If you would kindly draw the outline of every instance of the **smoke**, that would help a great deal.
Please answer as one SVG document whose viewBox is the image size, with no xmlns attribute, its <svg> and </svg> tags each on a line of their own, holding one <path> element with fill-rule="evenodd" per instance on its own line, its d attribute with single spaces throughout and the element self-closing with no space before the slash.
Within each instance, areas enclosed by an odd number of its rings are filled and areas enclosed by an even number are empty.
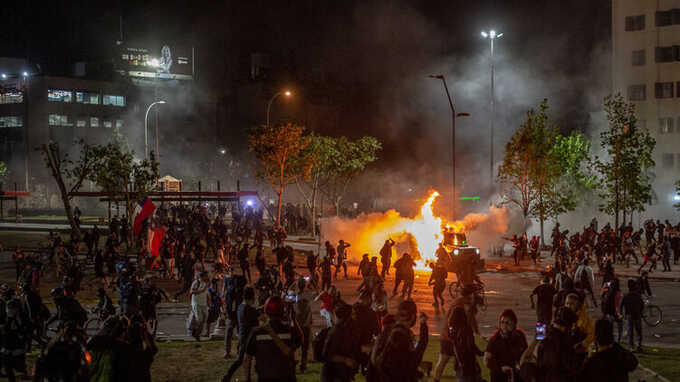
<svg viewBox="0 0 680 382">
<path fill-rule="evenodd" d="M 432 203 L 437 194 L 430 196 L 421 209 L 420 213 L 414 217 L 407 217 L 392 209 L 382 213 L 361 214 L 353 219 L 338 217 L 323 218 L 321 222 L 321 234 L 323 239 L 334 245 L 341 239 L 351 244 L 349 258 L 356 261 L 360 260 L 364 252 L 372 256 L 377 256 L 385 241 L 390 238 L 396 242 L 396 254 L 407 252 L 422 260 L 434 259 L 434 253 L 443 238 L 441 231 L 444 225 L 453 227 L 458 231 L 466 232 L 469 236 L 469 243 L 485 251 L 491 238 L 496 238 L 507 231 L 510 221 L 510 212 L 504 208 L 490 207 L 488 212 L 478 212 L 468 214 L 460 220 L 450 221 L 437 216 L 431 208 Z"/>
</svg>

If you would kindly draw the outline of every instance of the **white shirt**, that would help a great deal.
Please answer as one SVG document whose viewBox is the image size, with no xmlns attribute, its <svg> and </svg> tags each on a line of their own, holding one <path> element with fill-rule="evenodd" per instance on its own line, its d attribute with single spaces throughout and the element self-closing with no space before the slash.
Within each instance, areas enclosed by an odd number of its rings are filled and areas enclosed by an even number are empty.
<svg viewBox="0 0 680 382">
<path fill-rule="evenodd" d="M 192 294 L 191 302 L 192 306 L 208 306 L 207 299 L 207 285 L 205 281 L 199 280 L 194 280 L 192 284 L 191 289 L 193 291 L 205 288 L 201 293 L 196 294 Z"/>
</svg>

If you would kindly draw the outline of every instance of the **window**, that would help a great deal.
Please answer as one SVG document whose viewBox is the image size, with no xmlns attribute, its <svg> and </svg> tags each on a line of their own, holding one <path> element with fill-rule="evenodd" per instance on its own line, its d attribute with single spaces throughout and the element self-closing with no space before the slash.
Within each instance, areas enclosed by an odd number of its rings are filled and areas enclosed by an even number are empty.
<svg viewBox="0 0 680 382">
<path fill-rule="evenodd" d="M 21 116 L 1 116 L 0 119 L 0 128 L 18 128 L 23 127 L 23 117 Z"/>
<path fill-rule="evenodd" d="M 123 96 L 111 95 L 104 95 L 103 98 L 103 104 L 106 105 L 116 106 L 120 107 L 124 107 L 125 105 L 125 97 Z"/>
<path fill-rule="evenodd" d="M 662 167 L 665 169 L 670 169 L 674 167 L 674 154 L 670 153 L 663 153 L 662 156 Z"/>
<path fill-rule="evenodd" d="M 124 125 L 124 121 L 120 119 L 117 119 L 115 122 L 115 128 L 119 129 L 123 127 Z"/>
<path fill-rule="evenodd" d="M 100 104 L 100 97 L 99 93 L 91 92 L 82 92 L 78 91 L 77 93 L 76 91 L 76 103 L 91 104 Z"/>
<path fill-rule="evenodd" d="M 23 92 L 19 90 L 14 89 L 8 90 L 0 90 L 0 104 L 6 104 L 23 103 Z"/>
<path fill-rule="evenodd" d="M 632 85 L 628 87 L 628 99 L 632 101 L 644 101 L 646 98 L 646 87 L 643 83 L 638 85 Z"/>
<path fill-rule="evenodd" d="M 655 97 L 658 98 L 673 98 L 673 94 L 674 84 L 673 82 L 659 82 L 655 83 Z"/>
<path fill-rule="evenodd" d="M 674 129 L 674 119 L 672 118 L 659 118 L 659 134 L 666 134 L 673 133 Z"/>
<path fill-rule="evenodd" d="M 112 125 L 112 121 L 108 120 L 104 120 L 106 121 L 103 121 L 103 127 L 106 128 L 112 128 L 113 124 Z"/>
<path fill-rule="evenodd" d="M 65 90 L 61 90 L 49 89 L 48 92 L 48 101 L 57 102 L 72 102 L 73 96 L 73 92 L 71 91 Z"/>
<path fill-rule="evenodd" d="M 670 62 L 675 61 L 676 58 L 674 52 L 673 46 L 668 46 L 670 47 L 656 47 L 655 50 L 655 61 L 658 62 Z"/>
<path fill-rule="evenodd" d="M 48 124 L 51 126 L 73 127 L 73 123 L 71 119 L 67 115 L 53 114 L 49 114 L 48 120 Z"/>
<path fill-rule="evenodd" d="M 632 65 L 635 66 L 642 66 L 646 64 L 646 57 L 645 50 L 643 49 L 641 50 L 636 50 L 632 51 Z"/>
<path fill-rule="evenodd" d="M 669 11 L 657 11 L 655 15 L 655 22 L 656 26 L 664 26 L 671 25 L 673 21 L 672 18 L 673 14 L 672 10 L 667 10 Z"/>
<path fill-rule="evenodd" d="M 87 119 L 85 118 L 79 117 L 76 122 L 76 127 L 82 128 L 87 127 Z"/>
<path fill-rule="evenodd" d="M 638 15 L 636 16 L 627 16 L 625 20 L 625 30 L 627 31 L 631 31 L 644 30 L 645 28 L 645 15 Z"/>
<path fill-rule="evenodd" d="M 90 120 L 90 127 L 95 128 L 99 127 L 99 118 L 95 117 L 91 117 Z"/>
</svg>

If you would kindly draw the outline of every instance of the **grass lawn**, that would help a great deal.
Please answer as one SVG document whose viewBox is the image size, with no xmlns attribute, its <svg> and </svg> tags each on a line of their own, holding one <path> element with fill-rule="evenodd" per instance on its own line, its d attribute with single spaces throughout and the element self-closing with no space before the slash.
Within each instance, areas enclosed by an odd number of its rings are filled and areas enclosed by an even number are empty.
<svg viewBox="0 0 680 382">
<path fill-rule="evenodd" d="M 680 349 L 676 349 L 655 347 L 651 347 L 643 346 L 643 353 L 634 353 L 642 365 L 652 370 L 671 381 L 680 381 Z"/>
<path fill-rule="evenodd" d="M 28 248 L 36 248 L 48 245 L 47 239 L 48 233 L 46 232 L 35 233 L 31 232 L 12 232 L 0 231 L 0 242 L 5 249 L 6 250 L 13 250 L 17 247 Z M 62 235 L 62 239 L 67 239 L 68 235 Z"/>
<path fill-rule="evenodd" d="M 188 342 L 158 343 L 159 352 L 156 356 L 152 368 L 152 376 L 154 381 L 187 381 L 201 381 L 218 380 L 227 370 L 233 359 L 227 360 L 222 359 L 224 345 L 222 341 L 201 342 L 200 347 L 196 347 L 196 343 Z M 305 374 L 297 374 L 297 380 L 301 382 L 320 381 L 321 363 L 311 362 Z M 433 371 L 439 355 L 439 337 L 431 337 L 423 360 L 433 362 Z M 452 361 L 447 364 L 442 380 L 455 381 Z M 482 367 L 484 378 L 488 380 L 488 371 L 483 365 L 482 359 L 478 358 Z M 358 382 L 366 380 L 359 373 L 354 380 Z M 483 339 L 479 344 L 480 348 L 484 349 Z M 299 352 L 295 359 L 300 360 Z M 236 376 L 240 375 L 240 370 Z M 253 370 L 251 374 L 255 375 Z"/>
</svg>

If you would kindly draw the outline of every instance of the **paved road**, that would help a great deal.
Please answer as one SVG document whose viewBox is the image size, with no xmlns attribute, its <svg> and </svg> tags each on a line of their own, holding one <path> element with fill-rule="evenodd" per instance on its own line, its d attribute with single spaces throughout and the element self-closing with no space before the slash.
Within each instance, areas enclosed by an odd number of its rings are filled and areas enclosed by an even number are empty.
<svg viewBox="0 0 680 382">
<path fill-rule="evenodd" d="M 533 335 L 536 318 L 534 310 L 530 308 L 529 295 L 539 280 L 539 274 L 532 272 L 502 273 L 486 272 L 481 277 L 486 285 L 488 308 L 479 314 L 480 332 L 486 338 L 496 330 L 498 314 L 505 308 L 512 308 L 518 315 L 520 327 L 529 335 Z M 664 314 L 664 322 L 656 328 L 643 327 L 644 343 L 665 346 L 678 346 L 680 342 L 680 302 L 676 295 L 680 288 L 680 284 L 670 281 L 653 281 L 651 283 L 654 295 L 654 303 L 662 307 Z M 444 314 L 436 314 L 432 302 L 431 289 L 426 286 L 430 274 L 417 272 L 413 298 L 418 306 L 419 311 L 423 311 L 430 317 L 429 322 L 431 333 L 440 334 Z M 165 335 L 177 336 L 181 337 L 185 336 L 185 320 L 188 313 L 188 303 L 181 304 L 164 304 L 160 309 L 160 321 L 159 330 Z M 356 289 L 361 282 L 358 276 L 353 276 L 348 280 L 342 279 L 336 283 L 344 300 L 350 303 L 356 302 L 358 295 Z M 315 313 L 313 317 L 313 325 L 319 329 L 322 324 L 320 315 Z M 590 308 L 590 313 L 594 320 L 602 316 L 599 308 Z M 391 299 L 389 309 L 393 311 L 400 300 L 396 297 Z M 394 280 L 390 277 L 385 286 L 390 289 L 393 287 Z M 318 302 L 313 305 L 314 312 L 318 312 Z M 350 270 L 351 276 L 357 272 L 353 266 Z M 455 276 L 451 276 L 448 281 L 455 280 Z"/>
</svg>

